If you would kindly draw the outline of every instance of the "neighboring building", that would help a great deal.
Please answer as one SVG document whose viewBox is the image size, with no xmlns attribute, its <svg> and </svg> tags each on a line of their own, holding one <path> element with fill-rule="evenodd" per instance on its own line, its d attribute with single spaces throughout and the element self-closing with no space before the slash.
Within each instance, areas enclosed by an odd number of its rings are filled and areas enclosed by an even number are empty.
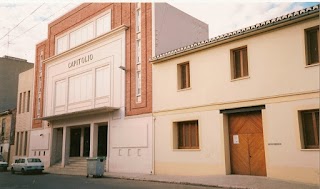
<svg viewBox="0 0 320 189">
<path fill-rule="evenodd" d="M 7 56 L 3 56 L 5 57 L 0 57 L 0 112 L 10 109 L 15 108 L 17 104 L 17 97 L 18 79 L 18 75 L 22 72 L 27 70 L 33 67 L 32 63 L 26 62 L 28 61 L 23 59 Z"/>
<path fill-rule="evenodd" d="M 33 68 L 19 74 L 18 90 L 17 95 L 18 93 L 17 105 L 18 103 L 16 117 L 15 134 L 14 145 L 11 145 L 10 150 L 11 163 L 15 159 L 22 156 L 29 156 L 29 143 L 31 127 L 32 119 L 32 108 L 33 90 L 33 86 L 34 70 Z"/>
<path fill-rule="evenodd" d="M 14 132 L 16 116 L 16 109 L 10 109 L 12 110 L 8 110 L 0 112 L 0 125 L 1 123 L 0 130 L 0 153 L 8 163 L 9 165 L 10 161 L 9 163 L 10 155 L 9 157 L 10 151 L 10 144 L 11 146 L 14 142 Z"/>
<path fill-rule="evenodd" d="M 46 166 L 56 165 L 67 168 L 75 161 L 85 161 L 85 157 L 106 156 L 106 170 L 113 172 L 124 172 L 153 173 L 153 150 L 152 83 L 151 65 L 148 60 L 157 54 L 186 45 L 192 42 L 208 38 L 208 25 L 165 3 L 86 3 L 81 5 L 49 24 L 48 29 L 48 39 L 38 44 L 36 48 L 36 54 L 33 114 L 34 118 L 30 140 L 30 155 L 39 156 L 44 162 Z M 79 171 L 86 171 L 85 168 Z"/>
<path fill-rule="evenodd" d="M 319 85 L 319 5 L 275 18 L 246 28 L 194 44 L 156 56 L 152 59 L 153 67 L 153 110 L 155 118 L 155 174 L 200 175 L 232 174 L 265 176 L 274 178 L 319 184 Z"/>
</svg>

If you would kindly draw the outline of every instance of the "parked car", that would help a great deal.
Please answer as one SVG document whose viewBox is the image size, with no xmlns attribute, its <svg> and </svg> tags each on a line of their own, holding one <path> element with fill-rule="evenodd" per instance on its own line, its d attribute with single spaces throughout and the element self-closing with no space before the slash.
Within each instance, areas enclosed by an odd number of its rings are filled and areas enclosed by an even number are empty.
<svg viewBox="0 0 320 189">
<path fill-rule="evenodd" d="M 3 171 L 7 171 L 8 164 L 4 159 L 2 155 L 0 155 L 0 170 Z"/>
<path fill-rule="evenodd" d="M 14 163 L 12 163 L 11 173 L 13 174 L 16 172 L 20 172 L 23 174 L 27 173 L 28 172 L 33 172 L 42 173 L 42 172 L 44 169 L 44 165 L 39 158 L 21 157 L 23 158 L 16 159 Z"/>
</svg>

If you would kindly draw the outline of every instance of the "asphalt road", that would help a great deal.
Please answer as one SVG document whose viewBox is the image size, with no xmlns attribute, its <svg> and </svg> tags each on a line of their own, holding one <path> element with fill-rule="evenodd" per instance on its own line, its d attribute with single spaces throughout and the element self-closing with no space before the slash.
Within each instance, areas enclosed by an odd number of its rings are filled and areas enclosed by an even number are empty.
<svg viewBox="0 0 320 189">
<path fill-rule="evenodd" d="M 30 174 L 26 175 L 18 174 L 12 174 L 9 172 L 0 172 L 0 189 L 65 189 L 104 189 L 108 188 L 131 189 L 207 189 L 217 189 L 219 188 L 196 186 L 175 184 L 155 182 L 139 181 L 119 179 L 105 178 L 87 178 L 83 176 L 69 176 L 65 175 L 43 174 Z"/>
</svg>

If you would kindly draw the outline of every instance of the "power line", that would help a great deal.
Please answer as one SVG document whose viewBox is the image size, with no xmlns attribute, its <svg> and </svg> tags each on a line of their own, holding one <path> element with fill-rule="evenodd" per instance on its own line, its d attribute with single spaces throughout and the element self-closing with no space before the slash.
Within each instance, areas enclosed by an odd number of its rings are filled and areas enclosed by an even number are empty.
<svg viewBox="0 0 320 189">
<path fill-rule="evenodd" d="M 44 3 L 39 6 L 28 15 L 23 19 L 16 25 L 10 30 L 2 37 L 0 39 L 1 40 L 5 37 L 12 31 L 17 27 L 25 20 L 40 8 L 46 3 Z"/>
<path fill-rule="evenodd" d="M 45 18 L 41 21 L 25 31 L 21 34 L 10 40 L 12 41 L 9 42 L 12 42 L 18 38 L 22 36 L 37 26 L 43 22 L 47 20 L 59 12 L 63 9 L 71 4 L 72 3 L 68 3 L 68 4 L 57 11 L 49 16 L 50 17 Z M 5 44 L 1 46 L 7 45 Z"/>
</svg>

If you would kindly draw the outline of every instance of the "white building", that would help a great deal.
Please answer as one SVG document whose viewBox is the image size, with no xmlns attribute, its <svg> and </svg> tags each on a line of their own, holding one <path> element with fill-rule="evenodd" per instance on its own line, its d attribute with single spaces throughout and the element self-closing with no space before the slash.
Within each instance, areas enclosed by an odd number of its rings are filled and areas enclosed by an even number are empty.
<svg viewBox="0 0 320 189">
<path fill-rule="evenodd" d="M 285 15 L 210 39 L 159 55 L 153 58 L 153 110 L 155 118 L 155 174 L 190 175 L 220 175 L 233 174 L 266 176 L 272 178 L 319 184 L 319 85 L 319 53 L 319 5 Z"/>
</svg>

